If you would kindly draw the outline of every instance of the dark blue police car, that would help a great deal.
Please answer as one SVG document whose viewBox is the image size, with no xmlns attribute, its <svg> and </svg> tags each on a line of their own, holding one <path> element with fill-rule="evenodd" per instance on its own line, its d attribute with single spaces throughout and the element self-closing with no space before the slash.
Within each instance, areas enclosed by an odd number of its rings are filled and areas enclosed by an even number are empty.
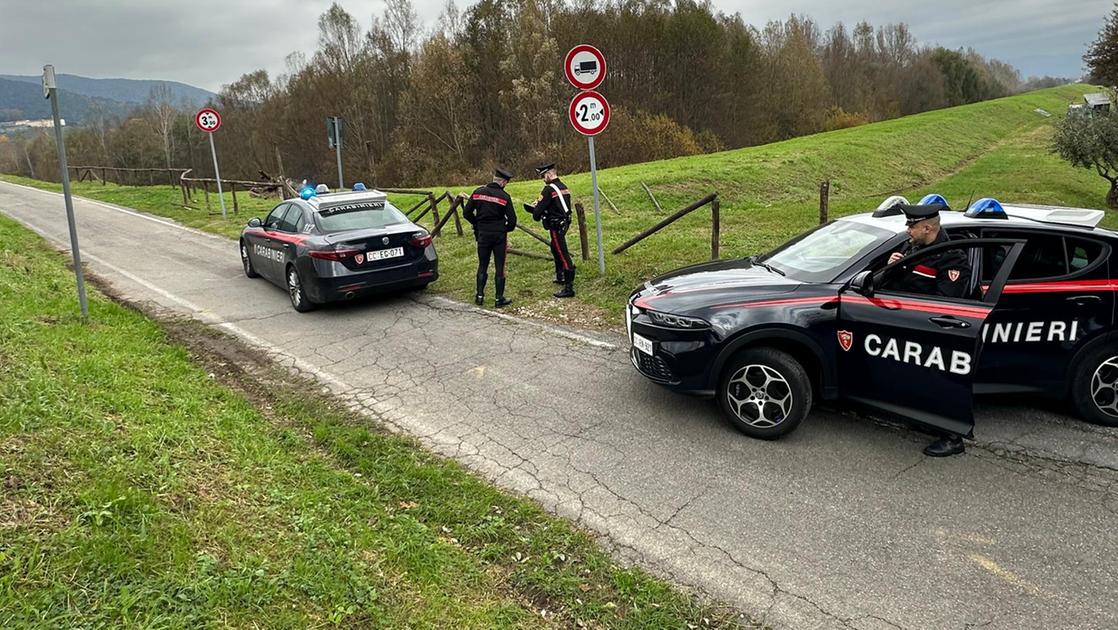
<svg viewBox="0 0 1118 630">
<path fill-rule="evenodd" d="M 940 212 L 941 227 L 951 239 L 890 264 L 888 259 L 906 240 L 906 221 L 897 208 L 904 198 L 889 198 L 876 212 L 845 217 L 811 230 L 763 256 L 699 264 L 653 279 L 632 294 L 625 309 L 633 365 L 650 380 L 681 392 L 715 396 L 726 417 L 742 432 L 758 438 L 776 438 L 795 429 L 816 400 L 851 400 L 952 434 L 972 435 L 972 393 L 1036 392 L 1069 399 L 1081 416 L 1095 423 L 1118 426 L 1118 330 L 1115 326 L 1116 269 L 1110 267 L 1118 233 L 1097 227 L 1104 214 L 1098 210 L 1001 204 L 991 199 L 981 199 L 964 212 Z M 947 252 L 965 255 L 972 269 L 960 298 L 906 292 L 902 275 Z M 920 202 L 946 204 L 937 194 Z"/>
<path fill-rule="evenodd" d="M 255 217 L 241 233 L 240 254 L 244 272 L 250 278 L 262 276 L 287 290 L 293 307 L 300 312 L 310 311 L 318 304 L 349 299 L 376 291 L 424 287 L 438 278 L 438 261 L 432 237 L 425 229 L 412 222 L 388 201 L 384 192 L 369 190 L 318 195 L 306 190 L 299 198 L 286 200 L 276 206 L 263 221 Z"/>
</svg>

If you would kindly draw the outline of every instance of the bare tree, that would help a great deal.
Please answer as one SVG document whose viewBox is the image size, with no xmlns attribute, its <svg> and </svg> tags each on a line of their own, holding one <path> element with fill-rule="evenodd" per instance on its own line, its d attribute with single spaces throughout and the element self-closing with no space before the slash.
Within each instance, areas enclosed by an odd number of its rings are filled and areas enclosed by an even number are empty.
<svg viewBox="0 0 1118 630">
<path fill-rule="evenodd" d="M 159 136 L 162 144 L 166 167 L 171 169 L 172 156 L 174 149 L 174 138 L 173 134 L 175 119 L 180 114 L 174 103 L 174 94 L 170 87 L 164 82 L 151 88 L 147 105 L 148 105 L 149 119 L 155 131 Z"/>
</svg>

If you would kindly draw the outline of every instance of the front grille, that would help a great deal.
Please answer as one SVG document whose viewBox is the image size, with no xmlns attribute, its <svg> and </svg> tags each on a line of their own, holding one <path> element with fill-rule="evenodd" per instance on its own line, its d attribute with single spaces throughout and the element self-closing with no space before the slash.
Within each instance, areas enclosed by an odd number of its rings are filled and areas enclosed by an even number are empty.
<svg viewBox="0 0 1118 630">
<path fill-rule="evenodd" d="M 669 382 L 673 382 L 675 379 L 674 375 L 662 358 L 657 356 L 650 356 L 634 348 L 631 352 L 632 359 L 634 364 L 641 373 L 648 377 L 658 381 Z"/>
</svg>

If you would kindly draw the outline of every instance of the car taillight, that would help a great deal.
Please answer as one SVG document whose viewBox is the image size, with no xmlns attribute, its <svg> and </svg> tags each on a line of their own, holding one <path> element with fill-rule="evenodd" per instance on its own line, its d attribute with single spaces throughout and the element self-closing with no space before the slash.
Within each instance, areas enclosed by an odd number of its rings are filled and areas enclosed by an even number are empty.
<svg viewBox="0 0 1118 630">
<path fill-rule="evenodd" d="M 429 233 L 423 232 L 418 232 L 413 234 L 411 240 L 409 240 L 409 244 L 418 248 L 425 248 L 433 242 L 433 238 Z"/>
<path fill-rule="evenodd" d="M 342 261 L 360 252 L 355 249 L 344 247 L 336 247 L 332 249 L 320 250 L 312 250 L 308 253 L 311 257 L 325 260 L 338 261 Z"/>
</svg>

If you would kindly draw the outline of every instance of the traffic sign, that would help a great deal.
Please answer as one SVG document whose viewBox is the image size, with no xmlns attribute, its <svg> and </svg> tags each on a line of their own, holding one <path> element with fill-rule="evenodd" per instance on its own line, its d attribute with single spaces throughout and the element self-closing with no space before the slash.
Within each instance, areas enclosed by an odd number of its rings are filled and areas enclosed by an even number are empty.
<svg viewBox="0 0 1118 630">
<path fill-rule="evenodd" d="M 203 108 L 197 112 L 195 119 L 196 126 L 202 131 L 208 133 L 212 133 L 218 130 L 221 125 L 221 118 L 217 111 L 211 108 Z"/>
<path fill-rule="evenodd" d="M 577 94 L 572 100 L 569 107 L 569 119 L 574 128 L 582 134 L 588 136 L 594 136 L 603 131 L 609 123 L 610 115 L 610 107 L 604 96 L 594 91 L 587 91 Z"/>
<path fill-rule="evenodd" d="M 575 87 L 581 90 L 592 90 L 603 82 L 606 71 L 606 64 L 604 56 L 596 47 L 586 44 L 581 44 L 572 48 L 567 54 L 564 69 L 567 80 Z"/>
</svg>

